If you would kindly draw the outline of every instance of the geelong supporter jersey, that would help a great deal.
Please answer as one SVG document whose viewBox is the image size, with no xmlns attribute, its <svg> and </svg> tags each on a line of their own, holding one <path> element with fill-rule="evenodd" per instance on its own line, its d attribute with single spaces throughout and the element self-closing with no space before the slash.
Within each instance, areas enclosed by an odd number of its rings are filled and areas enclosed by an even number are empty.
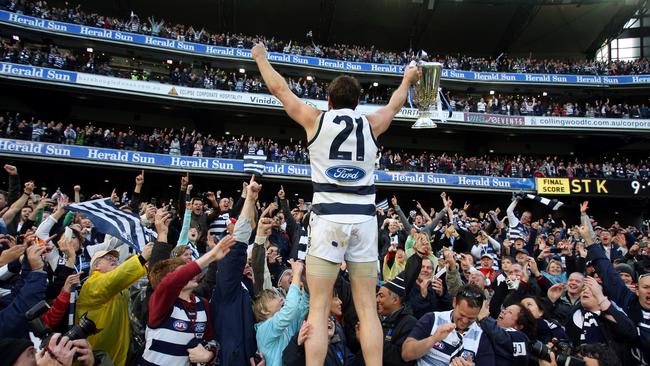
<svg viewBox="0 0 650 366">
<path fill-rule="evenodd" d="M 155 365 L 174 366 L 190 366 L 187 349 L 195 346 L 189 346 L 190 342 L 195 342 L 202 339 L 207 327 L 208 317 L 202 300 L 197 295 L 195 298 L 195 312 L 192 317 L 184 308 L 182 304 L 176 301 L 169 317 L 161 325 L 156 328 L 146 327 L 146 343 L 141 364 L 149 366 Z"/>
<path fill-rule="evenodd" d="M 443 340 L 437 343 L 424 355 L 417 361 L 417 366 L 448 366 L 454 357 L 462 357 L 467 360 L 470 356 L 475 361 L 483 331 L 477 323 L 473 323 L 462 337 L 457 331 L 450 332 L 448 336 Z M 430 322 L 426 326 L 431 326 L 431 332 L 425 336 L 434 334 L 440 325 L 446 324 L 452 322 L 452 311 L 447 311 L 443 312 L 435 312 L 425 315 L 422 319 L 426 318 L 425 322 Z M 424 339 L 424 337 L 417 336 L 416 339 Z M 411 333 L 412 338 L 415 335 Z"/>
<path fill-rule="evenodd" d="M 319 119 L 317 132 L 308 145 L 310 154 L 311 176 L 314 192 L 312 209 L 314 213 L 332 222 L 345 223 L 358 223 L 367 221 L 375 215 L 375 201 L 374 164 L 378 147 L 367 118 L 351 109 L 337 109 L 323 113 Z"/>
</svg>

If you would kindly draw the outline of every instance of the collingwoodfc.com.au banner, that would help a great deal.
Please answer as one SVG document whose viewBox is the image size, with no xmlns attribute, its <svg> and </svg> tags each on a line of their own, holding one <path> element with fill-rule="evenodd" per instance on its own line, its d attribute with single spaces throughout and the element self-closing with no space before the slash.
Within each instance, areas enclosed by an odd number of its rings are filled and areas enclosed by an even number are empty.
<svg viewBox="0 0 650 366">
<path fill-rule="evenodd" d="M 55 21 L 47 20 L 1 10 L 0 15 L 0 22 L 13 26 L 75 36 L 177 51 L 187 53 L 212 56 L 222 58 L 251 59 L 251 50 L 179 41 L 171 39 Z M 478 72 L 444 69 L 442 75 L 442 79 L 464 81 L 499 83 L 519 83 L 549 85 L 581 85 L 604 86 L 650 84 L 650 75 L 629 75 L 617 76 L 530 74 L 490 72 Z M 403 73 L 403 65 L 394 65 L 353 62 L 279 53 L 269 52 L 269 60 L 273 62 L 305 67 L 372 74 L 378 74 L 399 75 Z"/>
<path fill-rule="evenodd" d="M 91 74 L 81 73 L 24 65 L 0 62 L 0 77 L 4 76 L 56 82 L 69 87 L 82 86 L 95 89 L 160 97 L 207 103 L 226 104 L 278 109 L 282 108 L 280 101 L 272 95 L 185 87 L 159 83 L 152 81 L 142 81 Z M 479 125 L 493 127 L 544 129 L 554 129 L 561 128 L 592 131 L 608 130 L 631 131 L 650 130 L 650 120 L 629 119 L 593 118 L 537 116 L 512 116 L 478 113 L 454 112 L 448 123 L 462 125 Z M 417 109 L 405 107 L 396 115 L 396 119 L 412 121 L 416 119 L 419 113 Z M 326 111 L 328 106 L 326 101 L 320 100 L 303 99 L 304 102 L 322 111 Z M 359 105 L 358 110 L 365 114 L 372 113 L 383 106 L 375 105 Z"/>
</svg>

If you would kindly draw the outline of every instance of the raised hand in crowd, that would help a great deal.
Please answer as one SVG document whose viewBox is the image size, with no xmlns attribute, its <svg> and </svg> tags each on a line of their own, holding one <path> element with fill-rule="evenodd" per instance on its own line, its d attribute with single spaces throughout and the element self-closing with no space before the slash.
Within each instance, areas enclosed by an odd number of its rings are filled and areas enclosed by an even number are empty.
<svg viewBox="0 0 650 366">
<path fill-rule="evenodd" d="M 114 188 L 111 193 L 110 198 L 114 205 L 119 205 L 120 201 L 119 197 L 117 193 L 117 189 L 115 188 Z"/>
<path fill-rule="evenodd" d="M 140 193 L 145 180 L 144 175 L 144 169 L 143 171 L 142 169 L 140 174 L 136 176 L 135 181 L 135 187 L 134 192 L 139 193 Z"/>
<path fill-rule="evenodd" d="M 28 247 L 26 250 L 26 252 L 29 264 L 32 271 L 41 271 L 44 267 L 43 255 L 48 251 L 52 249 L 51 245 L 47 244 L 31 244 L 34 242 L 35 234 L 30 234 L 29 239 L 26 234 L 25 243 L 27 243 Z"/>
<path fill-rule="evenodd" d="M 273 219 L 266 217 L 262 215 L 258 221 L 256 236 L 261 237 L 268 237 L 271 235 L 272 229 Z"/>
<path fill-rule="evenodd" d="M 196 261 L 198 265 L 202 268 L 206 268 L 211 262 L 219 261 L 225 257 L 229 253 L 231 248 L 236 242 L 232 235 L 227 235 L 222 239 L 215 245 L 210 247 L 210 250 Z"/>
<path fill-rule="evenodd" d="M 1 267 L 18 259 L 24 254 L 27 246 L 23 244 L 19 245 L 15 243 L 15 239 L 8 235 L 0 234 L 0 244 L 4 245 L 7 242 L 8 248 L 3 250 L 0 254 L 0 267 Z M 14 244 L 8 244 L 12 241 Z"/>
<path fill-rule="evenodd" d="M 62 289 L 65 292 L 70 294 L 73 289 L 73 288 L 80 285 L 80 276 L 84 273 L 82 272 L 78 272 L 67 277 Z"/>
<path fill-rule="evenodd" d="M 547 296 L 549 300 L 553 303 L 555 303 L 562 295 L 565 289 L 566 285 L 563 283 L 558 283 L 556 284 L 551 286 L 547 291 Z"/>
<path fill-rule="evenodd" d="M 150 259 L 152 252 L 154 244 L 153 243 L 149 243 L 145 245 L 140 255 L 147 261 Z"/>
<path fill-rule="evenodd" d="M 167 239 L 169 230 L 169 226 L 171 222 L 172 218 L 172 213 L 163 209 L 157 209 L 154 218 L 154 223 L 158 237 L 157 240 L 160 242 L 167 242 Z"/>
<path fill-rule="evenodd" d="M 18 175 L 18 171 L 16 166 L 8 164 L 5 164 L 4 167 L 5 171 L 10 175 Z"/>
</svg>

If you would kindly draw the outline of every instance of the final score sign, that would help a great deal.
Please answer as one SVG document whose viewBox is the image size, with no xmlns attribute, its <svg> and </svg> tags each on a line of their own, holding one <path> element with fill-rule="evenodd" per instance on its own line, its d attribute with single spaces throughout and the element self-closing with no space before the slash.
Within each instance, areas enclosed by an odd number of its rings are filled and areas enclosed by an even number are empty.
<svg viewBox="0 0 650 366">
<path fill-rule="evenodd" d="M 630 197 L 639 196 L 646 197 L 650 196 L 650 182 L 646 181 L 639 181 L 603 179 L 580 179 L 558 178 L 536 178 L 537 193 L 541 195 L 568 195 L 572 194 L 583 195 L 600 195 Z"/>
</svg>

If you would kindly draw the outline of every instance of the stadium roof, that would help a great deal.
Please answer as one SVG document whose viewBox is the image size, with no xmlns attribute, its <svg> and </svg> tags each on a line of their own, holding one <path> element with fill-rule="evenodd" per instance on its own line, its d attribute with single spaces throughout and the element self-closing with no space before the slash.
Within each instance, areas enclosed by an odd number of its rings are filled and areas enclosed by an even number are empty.
<svg viewBox="0 0 650 366">
<path fill-rule="evenodd" d="M 495 56 L 504 51 L 512 55 L 527 55 L 531 53 L 537 57 L 570 57 L 591 56 L 606 39 L 616 36 L 626 22 L 646 0 L 308 0 L 195 0 L 188 2 L 161 0 L 117 0 L 109 1 L 89 0 L 84 2 L 84 9 L 125 17 L 133 10 L 143 18 L 150 14 L 189 25 L 205 26 L 209 31 L 238 32 L 249 34 L 263 34 L 305 42 L 307 32 L 312 29 L 316 43 L 335 43 L 373 45 L 384 50 L 422 49 L 430 53 L 460 53 L 481 56 Z"/>
</svg>

